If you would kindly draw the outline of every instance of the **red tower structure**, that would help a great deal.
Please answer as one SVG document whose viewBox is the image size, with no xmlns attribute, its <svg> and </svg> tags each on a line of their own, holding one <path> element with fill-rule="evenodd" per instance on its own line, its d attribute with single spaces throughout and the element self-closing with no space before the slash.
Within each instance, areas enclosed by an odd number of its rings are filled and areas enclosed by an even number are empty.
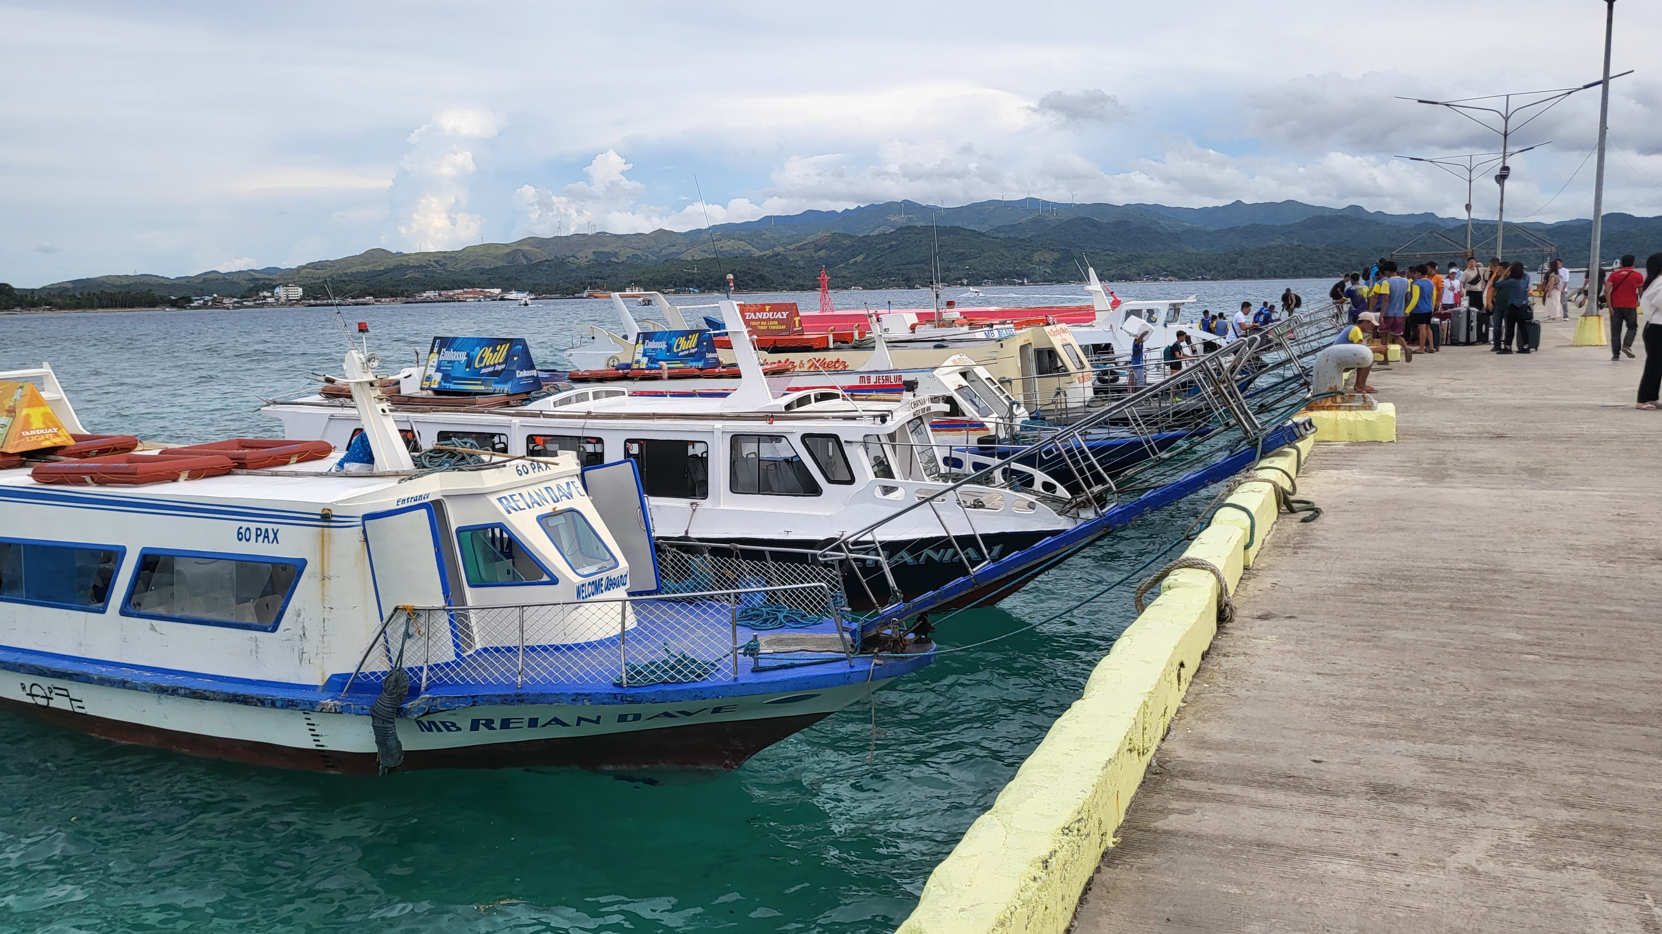
<svg viewBox="0 0 1662 934">
<path fill-rule="evenodd" d="M 829 278 L 823 265 L 819 281 L 820 285 L 819 300 L 819 312 L 826 313 L 833 311 L 832 303 L 829 291 Z"/>
</svg>

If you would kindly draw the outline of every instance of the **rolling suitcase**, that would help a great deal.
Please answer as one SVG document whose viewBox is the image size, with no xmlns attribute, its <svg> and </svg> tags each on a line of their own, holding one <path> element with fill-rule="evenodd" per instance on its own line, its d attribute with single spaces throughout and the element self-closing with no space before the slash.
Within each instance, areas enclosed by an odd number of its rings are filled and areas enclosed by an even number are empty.
<svg viewBox="0 0 1662 934">
<path fill-rule="evenodd" d="M 1475 329 L 1477 343 L 1484 344 L 1491 343 L 1490 329 L 1492 317 L 1491 312 L 1477 311 L 1474 316 L 1477 319 Z"/>
<path fill-rule="evenodd" d="M 1451 311 L 1449 344 L 1454 345 L 1465 345 L 1474 342 L 1468 333 L 1468 326 L 1471 316 L 1470 309 L 1465 307 L 1456 307 Z"/>
<path fill-rule="evenodd" d="M 1519 324 L 1524 330 L 1528 349 L 1532 351 L 1538 351 L 1541 343 L 1542 327 L 1540 321 L 1532 319 Z"/>
</svg>

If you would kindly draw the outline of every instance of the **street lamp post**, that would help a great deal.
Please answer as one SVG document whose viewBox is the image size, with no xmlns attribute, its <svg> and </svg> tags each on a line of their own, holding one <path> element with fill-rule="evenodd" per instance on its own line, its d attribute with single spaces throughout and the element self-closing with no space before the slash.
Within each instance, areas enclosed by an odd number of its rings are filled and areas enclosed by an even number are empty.
<svg viewBox="0 0 1662 934">
<path fill-rule="evenodd" d="M 1601 260 L 1602 202 L 1605 162 L 1611 57 L 1614 0 L 1606 0 L 1607 12 L 1599 120 L 1590 252 L 1586 286 L 1588 299 L 1584 314 L 1598 314 L 1599 302 L 1598 282 Z"/>
<path fill-rule="evenodd" d="M 1502 153 L 1484 152 L 1432 158 L 1399 155 L 1395 158 L 1431 164 L 1467 182 L 1468 190 L 1465 207 L 1467 216 L 1466 227 L 1466 257 L 1473 256 L 1473 187 L 1476 176 L 1488 167 L 1502 160 Z M 1515 156 L 1548 143 L 1541 143 L 1510 153 Z"/>
<path fill-rule="evenodd" d="M 1497 221 L 1496 254 L 1503 256 L 1505 180 L 1511 175 L 1508 163 L 1510 134 L 1525 127 L 1557 104 L 1575 93 L 1608 83 L 1610 77 L 1577 87 L 1511 93 L 1445 101 L 1398 97 L 1418 103 L 1445 107 L 1500 135 L 1502 143 L 1500 164 L 1495 177 L 1500 188 Z M 1527 114 L 1527 118 L 1514 126 L 1513 119 Z M 1481 102 L 1500 101 L 1498 108 Z M 1514 98 L 1525 99 L 1520 103 L 1514 105 Z M 1629 71 L 1612 77 L 1620 77 L 1633 73 Z"/>
</svg>

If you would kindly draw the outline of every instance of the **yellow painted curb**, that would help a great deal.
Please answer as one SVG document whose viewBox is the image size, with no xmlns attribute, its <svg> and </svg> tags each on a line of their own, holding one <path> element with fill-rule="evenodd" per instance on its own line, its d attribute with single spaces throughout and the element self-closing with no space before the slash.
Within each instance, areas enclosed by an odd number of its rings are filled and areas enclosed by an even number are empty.
<svg viewBox="0 0 1662 934">
<path fill-rule="evenodd" d="M 1151 758 L 1216 631 L 1217 581 L 1210 572 L 1182 569 L 1167 576 L 1155 601 L 1131 624 L 1092 673 L 1079 700 L 1060 717 L 985 814 L 976 820 L 950 855 L 933 871 L 911 916 L 899 928 L 900 934 L 978 934 L 982 932 L 1061 934 L 1070 926 L 1079 899 L 1109 845 Z M 1242 483 L 1226 501 L 1242 508 L 1221 510 L 1185 553 L 1218 565 L 1233 589 L 1261 546 L 1277 516 L 1276 494 L 1268 482 Z M 1286 486 L 1312 448 L 1313 439 L 1303 440 L 1298 455 L 1286 450 L 1266 459 L 1253 475 Z"/>
<path fill-rule="evenodd" d="M 1364 441 L 1387 442 L 1396 441 L 1396 409 L 1393 403 L 1379 403 L 1376 409 L 1371 411 L 1320 409 L 1307 410 L 1300 415 L 1311 418 L 1317 429 L 1315 440 L 1325 442 L 1359 442 Z"/>
<path fill-rule="evenodd" d="M 1580 316 L 1572 342 L 1572 346 L 1592 346 L 1609 347 L 1609 342 L 1605 327 L 1604 317 L 1600 314 L 1589 314 Z"/>
</svg>

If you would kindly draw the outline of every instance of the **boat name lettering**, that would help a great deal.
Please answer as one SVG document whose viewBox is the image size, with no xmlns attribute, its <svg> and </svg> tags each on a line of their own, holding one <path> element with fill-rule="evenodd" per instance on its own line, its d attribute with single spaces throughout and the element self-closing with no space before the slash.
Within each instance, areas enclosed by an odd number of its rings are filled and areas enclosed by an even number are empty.
<svg viewBox="0 0 1662 934">
<path fill-rule="evenodd" d="M 601 726 L 603 717 L 577 716 L 570 722 L 557 716 L 544 718 L 530 717 L 470 718 L 466 732 L 546 729 L 551 728 L 577 728 L 586 725 Z M 664 710 L 650 715 L 634 712 L 617 714 L 615 722 L 628 723 L 661 719 L 681 719 L 699 716 L 731 713 L 739 709 L 737 704 L 689 710 Z M 415 720 L 417 726 L 423 733 L 460 732 L 465 730 L 458 721 L 434 718 Z"/>
<path fill-rule="evenodd" d="M 427 501 L 431 497 L 431 493 L 422 494 L 403 497 L 396 500 L 395 507 L 401 507 L 407 505 L 415 504 Z"/>
<path fill-rule="evenodd" d="M 579 480 L 569 480 L 561 483 L 504 495 L 495 498 L 504 512 L 510 514 L 521 511 L 541 508 L 577 498 L 581 489 Z"/>
<path fill-rule="evenodd" d="M 236 534 L 237 541 L 242 542 L 262 544 L 279 544 L 279 529 L 272 527 L 260 527 L 238 526 Z"/>
<path fill-rule="evenodd" d="M 898 374 L 883 374 L 873 375 L 863 374 L 858 377 L 858 385 L 867 386 L 902 386 L 903 378 Z"/>
<path fill-rule="evenodd" d="M 916 554 L 905 552 L 897 557 L 897 564 L 914 565 L 934 563 L 947 564 L 961 564 L 966 559 L 973 564 L 978 564 L 981 560 L 978 549 L 972 546 L 964 548 L 962 556 L 957 548 L 951 547 L 932 549 L 925 549 Z M 989 550 L 989 560 L 998 560 L 1004 548 L 1003 544 L 992 546 Z"/>
<path fill-rule="evenodd" d="M 583 600 L 626 586 L 628 582 L 627 572 L 593 579 L 579 583 L 576 588 L 576 599 Z"/>
<path fill-rule="evenodd" d="M 515 464 L 516 475 L 521 476 L 527 476 L 536 473 L 544 472 L 558 469 L 556 466 L 532 461 L 517 461 Z"/>
<path fill-rule="evenodd" d="M 60 685 L 44 685 L 40 683 L 20 683 L 20 692 L 38 707 L 55 707 L 57 701 L 62 701 L 62 706 L 73 712 L 86 714 L 84 702 L 71 694 L 68 688 Z"/>
</svg>

